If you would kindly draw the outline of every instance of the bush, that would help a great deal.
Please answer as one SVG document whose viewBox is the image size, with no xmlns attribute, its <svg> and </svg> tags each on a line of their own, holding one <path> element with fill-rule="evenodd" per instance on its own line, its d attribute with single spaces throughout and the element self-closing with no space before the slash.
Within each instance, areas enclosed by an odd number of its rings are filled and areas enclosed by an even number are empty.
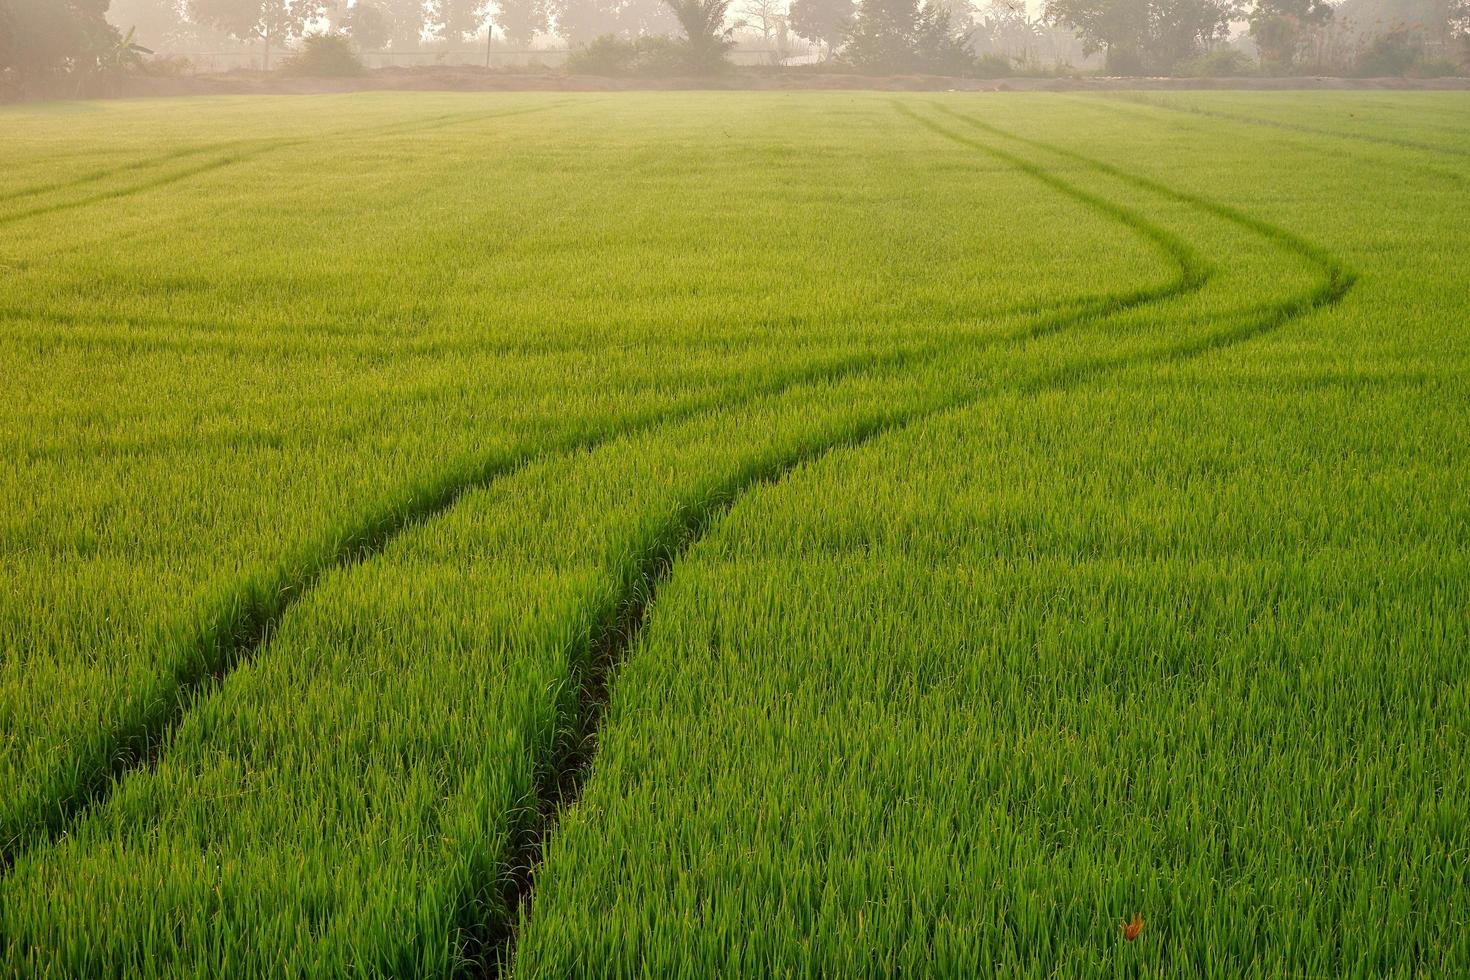
<svg viewBox="0 0 1470 980">
<path fill-rule="evenodd" d="M 120 76 L 137 70 L 147 50 L 133 43 L 131 31 L 125 36 L 105 20 L 106 2 L 66 0 L 0 0 L 0 100 L 27 97 L 102 95 Z"/>
<path fill-rule="evenodd" d="M 1193 59 L 1180 63 L 1176 69 L 1175 74 L 1185 77 L 1239 77 L 1255 73 L 1256 64 L 1243 52 L 1233 47 L 1219 47 Z"/>
<path fill-rule="evenodd" d="M 1421 58 L 1422 46 L 1407 28 L 1400 27 L 1376 37 L 1360 56 L 1355 67 L 1355 74 L 1361 77 L 1392 77 L 1403 76 Z"/>
<path fill-rule="evenodd" d="M 979 57 L 975 62 L 973 70 L 976 78 L 997 78 L 1008 77 L 1014 74 L 1014 68 L 1010 60 L 1005 56 L 994 53 L 989 53 Z"/>
<path fill-rule="evenodd" d="M 566 60 L 564 67 L 569 73 L 617 77 L 667 77 L 696 71 L 699 66 L 691 65 L 691 51 L 687 42 L 664 36 L 644 37 L 630 40 L 611 35 L 604 35 L 573 51 Z"/>
<path fill-rule="evenodd" d="M 953 23 L 949 9 L 934 0 L 926 0 L 921 7 L 918 0 L 862 0 L 846 45 L 836 60 L 862 74 L 929 73 L 947 75 L 971 75 L 975 69 L 975 60 L 969 45 L 969 32 L 958 28 Z"/>
<path fill-rule="evenodd" d="M 589 43 L 573 50 L 565 60 L 564 67 L 569 73 L 617 77 L 631 75 L 637 58 L 637 50 L 634 43 L 610 34 L 598 36 Z"/>
<path fill-rule="evenodd" d="M 195 74 L 197 69 L 191 59 L 180 55 L 157 55 L 143 62 L 141 69 L 142 73 L 149 76 L 175 78 Z"/>
<path fill-rule="evenodd" d="M 1421 57 L 1408 70 L 1409 77 L 1418 78 L 1441 78 L 1458 76 L 1461 72 L 1461 66 L 1451 59 L 1445 58 L 1429 58 Z"/>
<path fill-rule="evenodd" d="M 291 74 L 315 77 L 348 77 L 361 74 L 364 68 L 349 39 L 341 34 L 313 34 L 305 37 L 300 49 L 282 63 L 282 69 Z"/>
</svg>

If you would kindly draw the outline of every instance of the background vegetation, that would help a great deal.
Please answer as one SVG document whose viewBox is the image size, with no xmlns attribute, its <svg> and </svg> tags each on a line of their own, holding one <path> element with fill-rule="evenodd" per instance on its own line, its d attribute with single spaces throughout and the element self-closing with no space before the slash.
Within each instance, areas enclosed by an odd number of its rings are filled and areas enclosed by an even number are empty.
<svg viewBox="0 0 1470 980">
<path fill-rule="evenodd" d="M 0 0 L 0 90 L 11 96 L 103 90 L 108 79 L 126 71 L 182 72 L 191 66 L 177 57 L 146 60 L 133 39 L 158 49 L 234 47 L 255 52 L 257 66 L 270 69 L 283 49 L 320 34 L 379 59 L 433 52 L 437 59 L 482 44 L 487 65 L 498 42 L 518 50 L 555 39 L 571 50 L 563 64 L 568 71 L 609 75 L 696 76 L 727 72 L 729 51 L 748 47 L 776 68 L 799 59 L 831 70 L 878 74 L 998 75 L 1094 71 L 1112 75 L 1241 76 L 1249 75 L 1444 76 L 1470 71 L 1470 6 L 1463 0 L 1346 0 L 1336 7 L 1325 0 L 1048 0 L 1035 12 L 1015 0 L 992 0 L 983 8 L 967 0 L 397 0 L 113 0 L 34 0 Z M 356 69 L 341 51 L 320 70 L 333 75 Z M 292 62 L 298 73 L 319 62 L 314 56 Z"/>
</svg>

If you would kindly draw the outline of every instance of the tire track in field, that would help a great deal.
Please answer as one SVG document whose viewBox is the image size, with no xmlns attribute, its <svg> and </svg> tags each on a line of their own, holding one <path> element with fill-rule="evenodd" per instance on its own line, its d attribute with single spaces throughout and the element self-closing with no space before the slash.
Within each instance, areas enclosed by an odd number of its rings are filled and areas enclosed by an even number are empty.
<svg viewBox="0 0 1470 980">
<path fill-rule="evenodd" d="M 396 535 L 449 509 L 466 493 L 486 487 L 532 462 L 583 451 L 705 411 L 734 408 L 761 396 L 773 396 L 800 384 L 839 381 L 846 376 L 899 367 L 966 346 L 972 350 L 1043 337 L 1123 310 L 1140 307 L 1202 289 L 1211 271 L 1192 248 L 1143 216 L 1108 203 L 1107 213 L 1125 216 L 1124 225 L 1153 244 L 1176 265 L 1177 273 L 1163 284 L 1123 291 L 1065 313 L 1044 317 L 1015 334 L 942 341 L 876 358 L 861 355 L 835 369 L 820 370 L 730 399 L 651 414 L 602 431 L 576 437 L 557 447 L 484 462 L 472 472 L 444 476 L 435 486 L 361 522 L 347 534 L 307 549 L 263 580 L 247 582 L 219 608 L 205 611 L 206 624 L 175 660 L 160 692 L 132 706 L 133 715 L 119 719 L 107 736 L 98 757 L 71 760 L 66 784 L 42 790 L 42 797 L 21 808 L 34 814 L 30 819 L 11 817 L 19 826 L 0 825 L 0 876 L 9 870 L 17 855 L 55 840 L 89 809 L 102 803 L 125 775 L 156 760 L 193 700 L 209 690 L 236 666 L 252 658 L 265 646 L 284 614 L 329 572 L 361 562 L 380 552 Z M 1101 198 L 1048 173 L 1045 183 L 1087 205 Z M 1040 178 L 1041 168 L 1031 167 L 1026 172 Z"/>
<path fill-rule="evenodd" d="M 46 443 L 0 435 L 0 451 L 25 462 L 49 462 L 82 457 L 93 460 L 208 448 L 297 448 L 326 440 L 345 441 L 377 430 L 382 420 L 368 417 L 319 428 L 302 428 L 302 413 L 323 411 L 341 401 L 339 393 L 323 398 L 295 402 L 296 420 L 290 425 L 237 424 L 203 434 L 191 430 L 127 436 L 97 434 L 78 441 Z M 829 366 L 797 369 L 795 382 L 850 373 L 860 368 L 876 368 L 914 358 L 928 358 L 958 343 L 977 348 L 986 343 L 1014 342 L 1034 337 L 1053 327 L 1059 317 L 1104 310 L 1131 299 L 1122 295 L 1096 296 L 1039 308 L 1031 304 L 987 311 L 975 317 L 997 322 L 1031 316 L 1032 326 L 1013 333 L 968 336 L 961 331 L 881 352 L 869 350 L 813 359 Z M 593 342 L 571 344 L 466 344 L 463 351 L 501 357 L 583 355 L 615 349 L 635 350 L 639 344 L 604 344 Z M 396 391 L 387 396 L 397 409 L 430 404 L 447 391 L 458 391 L 458 383 L 448 380 Z M 698 352 L 699 344 L 691 342 L 665 346 L 649 344 L 641 353 L 650 358 L 677 356 L 687 349 Z M 394 355 L 411 355 L 420 351 L 383 344 L 380 349 Z M 735 375 L 725 384 L 735 388 L 750 377 Z M 179 349 L 200 350 L 181 341 Z M 768 351 L 764 348 L 749 352 L 758 356 Z M 787 376 L 794 372 L 772 372 Z"/>
<path fill-rule="evenodd" d="M 465 338 L 440 332 L 406 333 L 383 326 L 357 328 L 347 319 L 317 319 L 292 326 L 292 330 L 316 331 L 307 335 L 295 332 L 243 333 L 255 329 L 251 323 L 170 316 L 131 316 L 123 314 L 0 307 L 0 323 L 9 326 L 22 321 L 72 328 L 88 326 L 123 328 L 109 332 L 98 330 L 76 334 L 10 330 L 6 338 L 39 346 L 105 351 L 121 348 L 130 350 L 239 353 L 330 355 L 338 353 L 376 354 L 385 357 L 422 357 L 459 354 L 534 355 L 663 348 L 673 353 L 703 345 L 706 341 L 673 341 L 649 335 L 623 340 L 604 334 L 585 335 L 570 340 L 527 336 L 500 338 L 486 336 Z M 1116 293 L 1088 294 L 1056 304 L 1021 303 L 967 313 L 965 318 L 996 320 L 1036 316 L 1066 308 L 1079 308 L 1117 300 Z M 806 319 L 751 321 L 759 329 L 792 329 L 805 324 Z M 850 338 L 850 333 L 829 332 L 825 334 L 803 334 L 804 338 L 835 340 Z M 735 343 L 746 341 L 745 335 L 709 334 L 713 341 Z M 864 327 L 893 329 L 899 318 L 866 322 Z M 442 326 L 440 313 L 416 322 L 429 326 Z"/>
<path fill-rule="evenodd" d="M 38 196 L 102 181 L 115 176 L 165 165 L 176 160 L 239 147 L 249 141 L 227 140 L 192 146 L 54 183 L 35 185 L 0 194 L 0 205 L 28 197 Z M 545 105 L 503 112 L 487 113 L 476 111 L 443 114 L 415 120 L 404 120 L 379 126 L 327 132 L 321 135 L 326 139 L 379 135 L 387 136 L 446 128 L 458 122 L 503 117 L 554 108 L 568 104 L 569 99 Z"/>
<path fill-rule="evenodd" d="M 6 204 L 26 198 L 52 193 L 101 181 L 116 176 L 167 164 L 174 161 L 227 148 L 230 144 L 226 142 L 220 142 L 188 147 L 114 167 L 98 170 L 66 180 L 49 184 L 35 184 L 5 193 L 0 196 L 0 204 Z"/>
<path fill-rule="evenodd" d="M 7 873 L 17 856 L 57 840 L 88 810 L 106 801 L 119 781 L 138 768 L 151 767 L 165 749 L 169 735 L 183 719 L 193 701 L 213 689 L 231 670 L 255 656 L 268 642 L 283 616 L 330 572 L 365 561 L 382 551 L 397 535 L 448 510 L 465 494 L 487 487 L 535 462 L 591 450 L 622 437 L 631 436 L 705 412 L 726 410 L 806 384 L 832 382 L 934 356 L 964 343 L 960 341 L 916 350 L 901 350 L 878 358 L 859 354 L 834 367 L 821 368 L 753 389 L 738 397 L 695 401 L 674 410 L 650 413 L 624 425 L 574 437 L 556 446 L 485 462 L 469 473 L 453 475 L 361 523 L 335 540 L 309 548 L 262 581 L 251 581 L 229 596 L 222 607 L 204 611 L 207 624 L 174 661 L 160 691 L 146 692 L 135 704 L 135 715 L 117 721 L 94 757 L 70 760 L 68 785 L 52 787 L 24 808 L 35 814 L 13 826 L 0 826 L 0 877 Z M 1153 290 L 1140 290 L 1145 299 L 1107 301 L 1069 315 L 1046 318 L 1040 326 L 1019 334 L 972 341 L 973 346 L 986 347 L 1056 330 L 1110 310 L 1152 301 Z"/>
<path fill-rule="evenodd" d="M 1357 147 L 1350 151 L 1342 151 L 1347 158 L 1360 163 L 1394 172 L 1409 171 L 1438 179 L 1462 183 L 1470 181 L 1470 172 L 1458 171 L 1444 166 L 1438 161 L 1426 161 L 1421 158 L 1398 154 L 1387 156 L 1376 156 L 1365 154 Z M 1154 125 L 1168 125 L 1167 121 L 1146 108 L 1167 109 L 1167 107 L 1150 102 L 1138 102 L 1110 97 L 1066 96 L 1068 100 L 1091 110 L 1099 109 L 1133 120 L 1142 120 Z M 1307 137 L 1308 133 L 1288 134 L 1296 145 L 1320 154 L 1324 149 L 1321 139 Z M 1208 123 L 1206 119 L 1189 120 L 1194 126 L 1205 127 Z M 1327 134 L 1351 140 L 1350 136 L 1342 134 Z M 1219 129 L 1207 130 L 1218 137 Z"/>
<path fill-rule="evenodd" d="M 1411 149 L 1463 158 L 1470 157 L 1470 150 L 1422 142 L 1404 138 L 1330 129 L 1282 120 L 1276 120 L 1165 99 L 1153 98 L 1141 93 L 1110 93 L 1104 97 L 1179 113 L 1184 113 L 1261 127 L 1278 129 L 1404 149 Z"/>
<path fill-rule="evenodd" d="M 533 913 L 535 878 L 562 814 L 577 804 L 595 757 L 597 740 L 615 676 L 646 628 L 659 591 L 688 552 L 744 495 L 778 483 L 794 472 L 844 450 L 855 449 L 929 419 L 974 407 L 990 394 L 983 390 L 962 395 L 942 404 L 886 418 L 873 418 L 835 439 L 752 464 L 708 497 L 682 505 L 642 554 L 615 607 L 593 630 L 593 640 L 567 671 L 577 694 L 574 713 L 560 720 L 558 731 L 564 735 L 555 760 L 539 765 L 534 805 L 537 823 L 523 830 L 522 848 L 501 862 L 501 895 L 509 914 L 499 929 L 486 923 L 468 937 L 466 961 L 482 964 L 491 976 L 507 976 L 513 968 L 518 931 Z M 1191 195 L 1077 154 L 1063 153 L 1102 172 L 1234 221 L 1318 262 L 1325 273 L 1323 280 L 1304 294 L 1245 312 L 1235 324 L 1200 338 L 1186 339 L 1159 349 L 1057 368 L 1016 389 L 1027 395 L 1065 390 L 1122 368 L 1184 361 L 1258 337 L 1312 311 L 1339 302 L 1351 286 L 1353 278 L 1330 254 L 1295 234 L 1224 205 Z M 1016 166 L 1058 190 L 1073 186 L 1025 159 L 954 133 L 898 103 L 896 109 L 931 131 Z M 1121 211 L 1146 224 L 1137 214 L 1107 201 L 1100 209 L 1111 216 Z M 1102 200 L 1085 190 L 1079 200 Z M 989 126 L 1006 138 L 1019 138 Z"/>
<path fill-rule="evenodd" d="M 1356 280 L 1356 275 L 1339 256 L 1291 231 L 1224 203 L 1175 188 L 1153 179 L 1055 144 L 1023 137 L 944 105 L 936 105 L 939 111 L 980 131 L 1074 161 L 1138 188 L 1198 209 L 1252 232 L 1296 254 L 1317 266 L 1325 279 L 1309 293 L 1270 307 L 1262 316 L 1268 318 L 1284 310 L 1297 308 L 1302 303 L 1308 303 L 1308 309 L 1340 301 Z"/>
<path fill-rule="evenodd" d="M 304 140 L 271 140 L 237 145 L 233 151 L 223 156 L 174 172 L 92 195 L 35 207 L 0 216 L 0 227 L 28 219 L 127 197 L 183 181 L 189 178 L 250 160 L 273 151 L 303 144 Z"/>
<path fill-rule="evenodd" d="M 187 153 L 155 158 L 151 165 L 227 149 L 231 152 L 209 161 L 143 181 L 87 196 L 0 215 L 0 227 L 28 219 L 131 196 L 184 181 L 190 178 L 254 159 L 267 153 L 317 142 L 314 137 L 228 142 L 210 145 Z M 490 120 L 549 110 L 567 104 L 568 100 L 544 105 L 491 113 L 464 113 L 435 117 L 426 122 L 396 123 L 383 127 L 341 131 L 324 135 L 322 139 L 337 139 L 361 136 L 390 136 L 415 134 L 445 128 L 474 118 Z M 140 164 L 102 173 L 89 180 L 80 179 L 26 192 L 27 197 L 92 184 L 116 175 L 146 168 Z M 10 199 L 0 197 L 0 204 Z"/>
<path fill-rule="evenodd" d="M 0 204 L 8 204 L 25 198 L 45 195 L 100 182 L 114 177 L 163 166 L 178 160 L 246 146 L 250 141 L 234 141 L 228 140 L 208 143 L 183 148 L 113 167 L 96 170 L 86 174 L 49 184 L 35 184 L 0 194 Z M 452 119 L 452 116 L 438 116 L 424 121 L 429 122 Z M 392 135 L 385 127 L 384 135 Z M 467 115 L 462 113 L 455 116 Z"/>
</svg>

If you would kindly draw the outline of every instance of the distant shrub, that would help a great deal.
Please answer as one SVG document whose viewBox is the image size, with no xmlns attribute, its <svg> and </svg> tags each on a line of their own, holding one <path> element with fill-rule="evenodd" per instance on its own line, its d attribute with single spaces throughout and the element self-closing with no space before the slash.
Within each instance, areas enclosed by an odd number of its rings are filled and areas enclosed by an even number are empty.
<svg viewBox="0 0 1470 980">
<path fill-rule="evenodd" d="M 1409 77 L 1418 78 L 1438 78 L 1453 77 L 1461 75 L 1462 67 L 1453 60 L 1446 58 L 1436 58 L 1420 57 L 1409 69 L 1407 73 Z"/>
<path fill-rule="evenodd" d="M 864 0 L 857 6 L 857 15 L 848 34 L 847 43 L 835 60 L 860 74 L 891 74 L 924 73 L 960 76 L 973 75 L 976 61 L 970 47 L 971 31 L 955 24 L 949 7 L 931 0 L 872 0 Z"/>
<path fill-rule="evenodd" d="M 299 50 L 282 62 L 282 69 L 291 74 L 314 77 L 348 77 L 361 74 L 364 67 L 351 42 L 346 36 L 338 34 L 313 34 L 305 37 Z"/>
<path fill-rule="evenodd" d="M 141 69 L 142 73 L 150 76 L 174 78 L 195 74 L 196 67 L 192 60 L 180 55 L 155 55 L 142 63 Z"/>
<path fill-rule="evenodd" d="M 697 74 L 708 73 L 711 68 L 701 59 L 697 58 L 686 41 L 666 36 L 655 36 L 638 39 L 638 56 L 635 62 L 635 74 L 655 77 L 693 73 Z"/>
<path fill-rule="evenodd" d="M 1422 45 L 1417 37 L 1406 27 L 1398 27 L 1374 38 L 1358 59 L 1354 73 L 1360 77 L 1395 77 L 1405 75 L 1420 58 L 1422 53 Z"/>
<path fill-rule="evenodd" d="M 1185 77 L 1237 77 L 1253 74 L 1256 68 L 1255 62 L 1243 52 L 1233 47 L 1219 47 L 1200 56 L 1180 63 L 1176 68 L 1175 74 Z"/>
<path fill-rule="evenodd" d="M 1002 55 L 994 53 L 989 53 L 976 58 L 973 67 L 973 75 L 978 78 L 1000 78 L 1012 76 L 1016 72 L 1009 58 Z"/>
<path fill-rule="evenodd" d="M 566 60 L 564 68 L 570 73 L 617 77 L 664 77 L 692 72 L 690 47 L 685 41 L 664 36 L 644 37 L 630 40 L 611 35 L 603 35 L 572 52 Z"/>
<path fill-rule="evenodd" d="M 634 42 L 609 34 L 598 36 L 592 41 L 573 50 L 565 60 L 565 68 L 569 73 L 618 77 L 632 74 L 637 55 L 637 50 Z"/>
</svg>

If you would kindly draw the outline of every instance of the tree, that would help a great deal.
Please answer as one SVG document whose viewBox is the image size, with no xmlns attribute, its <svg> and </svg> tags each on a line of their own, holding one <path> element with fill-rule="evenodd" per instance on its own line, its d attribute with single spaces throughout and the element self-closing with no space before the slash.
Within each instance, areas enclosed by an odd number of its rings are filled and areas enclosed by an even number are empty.
<svg viewBox="0 0 1470 980">
<path fill-rule="evenodd" d="M 789 15 L 792 29 L 800 36 L 810 41 L 825 45 L 828 57 L 844 42 L 852 25 L 855 13 L 854 0 L 792 0 Z"/>
<path fill-rule="evenodd" d="M 376 51 L 387 47 L 392 38 L 392 25 L 387 14 L 377 5 L 360 0 L 346 12 L 342 20 L 342 27 L 359 51 Z"/>
<path fill-rule="evenodd" d="M 554 19 L 554 31 L 570 45 L 586 45 L 603 36 L 612 36 L 620 33 L 620 22 L 616 11 L 597 0 L 549 0 L 551 13 Z"/>
<path fill-rule="evenodd" d="M 426 14 L 424 0 L 378 0 L 377 7 L 383 14 L 387 23 L 387 45 L 395 50 L 414 49 L 419 46 L 425 25 Z"/>
<path fill-rule="evenodd" d="M 726 67 L 725 53 L 732 45 L 731 30 L 725 27 L 726 16 L 731 0 L 664 0 L 684 32 L 686 38 L 688 67 L 694 73 L 708 73 L 721 70 Z"/>
<path fill-rule="evenodd" d="M 100 72 L 120 66 L 133 49 L 130 36 L 126 38 L 106 20 L 109 0 L 0 0 L 0 89 L 15 89 L 23 94 L 45 91 L 54 83 L 67 79 L 83 82 Z"/>
<path fill-rule="evenodd" d="M 530 43 L 536 34 L 546 30 L 549 26 L 546 6 L 543 0 L 498 0 L 498 10 L 493 16 L 494 22 L 508 39 L 517 44 L 526 45 Z"/>
<path fill-rule="evenodd" d="M 1308 32 L 1325 24 L 1333 18 L 1333 7 L 1325 0 L 1257 0 L 1250 17 L 1250 33 L 1257 46 L 1262 67 L 1267 73 L 1290 74 L 1296 69 L 1304 37 Z"/>
<path fill-rule="evenodd" d="M 546 0 L 549 14 L 554 20 L 556 33 L 571 44 L 584 45 L 606 34 L 627 39 L 665 34 L 678 29 L 678 23 L 663 0 Z"/>
<path fill-rule="evenodd" d="M 1241 0 L 1046 0 L 1045 15 L 1050 22 L 1074 28 L 1081 36 L 1086 54 L 1104 50 L 1108 73 L 1122 75 L 1149 72 L 1167 73 L 1179 62 L 1198 55 L 1207 46 L 1226 37 L 1230 22 L 1241 14 Z"/>
<path fill-rule="evenodd" d="M 843 54 L 844 60 L 860 71 L 876 73 L 885 72 L 890 73 L 907 70 L 918 22 L 917 0 L 862 0 L 854 22 L 849 32 L 847 46 Z"/>
<path fill-rule="evenodd" d="M 432 6 L 435 34 L 451 43 L 462 41 L 466 36 L 478 33 L 485 20 L 485 0 L 433 0 Z"/>
<path fill-rule="evenodd" d="M 777 33 L 786 14 L 786 9 L 782 0 L 746 0 L 738 12 L 744 23 L 756 27 L 761 31 L 763 41 L 768 47 L 772 42 L 773 36 Z"/>
<path fill-rule="evenodd" d="M 968 35 L 953 27 L 948 9 L 931 0 L 920 7 L 917 0 L 862 0 L 841 57 L 858 71 L 870 73 L 898 73 L 920 71 L 954 74 L 962 73 L 974 63 L 968 48 Z"/>
<path fill-rule="evenodd" d="M 970 38 L 974 28 L 971 24 L 956 25 L 954 8 L 938 0 L 927 0 L 919 11 L 914 50 L 914 65 L 918 70 L 953 75 L 964 74 L 974 66 L 974 58 L 971 49 Z M 966 3 L 963 9 L 968 14 L 970 9 Z"/>
<path fill-rule="evenodd" d="M 185 29 L 181 0 L 112 0 L 107 16 L 107 20 L 123 32 L 133 31 L 140 42 L 152 47 L 176 41 Z"/>
<path fill-rule="evenodd" d="M 1452 37 L 1458 40 L 1460 45 L 1460 55 L 1463 66 L 1470 70 L 1470 0 L 1457 0 L 1450 8 L 1449 23 Z"/>
<path fill-rule="evenodd" d="M 272 45 L 286 43 L 304 36 L 310 23 L 323 17 L 333 0 L 190 0 L 190 9 L 194 20 L 214 27 L 244 42 L 259 37 L 264 43 L 263 67 L 269 71 Z"/>
</svg>

